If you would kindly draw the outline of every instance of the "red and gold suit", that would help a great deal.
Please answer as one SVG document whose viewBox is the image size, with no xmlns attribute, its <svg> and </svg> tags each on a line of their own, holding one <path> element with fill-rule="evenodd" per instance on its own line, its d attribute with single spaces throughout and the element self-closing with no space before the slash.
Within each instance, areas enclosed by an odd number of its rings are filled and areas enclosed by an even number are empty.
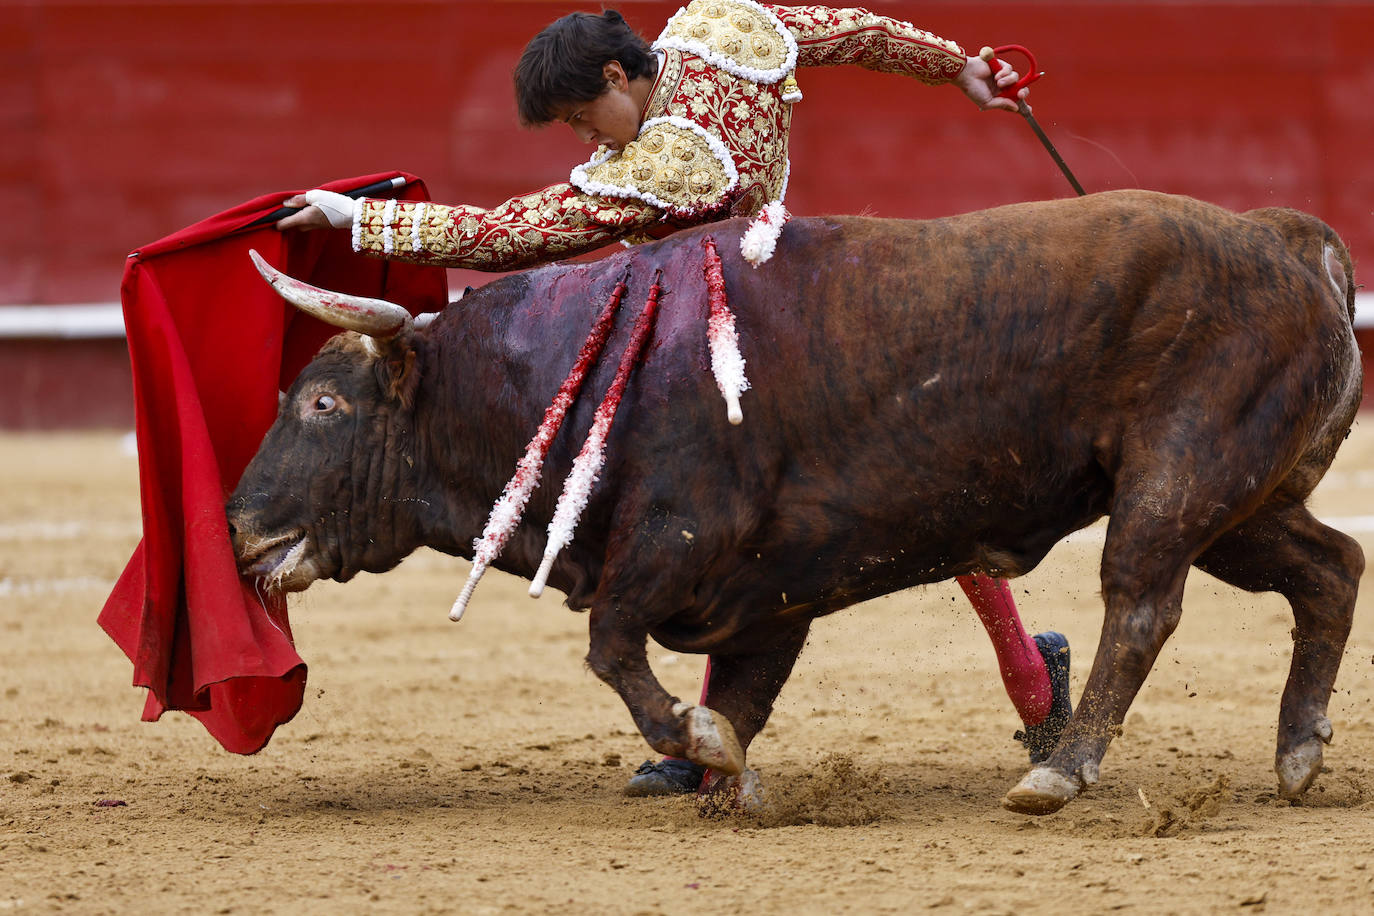
<svg viewBox="0 0 1374 916">
<path fill-rule="evenodd" d="M 354 208 L 354 250 L 397 259 L 495 271 L 517 269 L 581 253 L 617 240 L 635 240 L 651 229 L 677 228 L 732 216 L 754 216 L 786 193 L 791 103 L 801 98 L 792 71 L 801 66 L 855 64 L 872 70 L 903 74 L 933 85 L 951 81 L 967 62 L 960 46 L 898 21 L 855 8 L 768 6 L 749 0 L 694 0 L 673 16 L 653 46 L 661 62 L 644 109 L 637 138 L 617 152 L 601 146 L 589 161 L 573 169 L 569 180 L 507 201 L 492 209 L 367 199 Z"/>
</svg>

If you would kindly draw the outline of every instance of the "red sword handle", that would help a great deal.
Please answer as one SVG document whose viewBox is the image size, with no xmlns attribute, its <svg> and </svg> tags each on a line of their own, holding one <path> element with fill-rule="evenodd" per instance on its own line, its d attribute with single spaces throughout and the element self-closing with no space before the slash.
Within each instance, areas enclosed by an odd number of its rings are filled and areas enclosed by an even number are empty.
<svg viewBox="0 0 1374 916">
<path fill-rule="evenodd" d="M 1009 52 L 1022 54 L 1027 60 L 1029 64 L 1024 74 L 1016 83 L 997 93 L 999 97 L 1017 101 L 1019 92 L 1044 75 L 1038 68 L 1035 58 L 1028 49 L 1020 45 L 1011 44 L 995 47 L 983 47 L 978 56 L 990 65 L 994 76 L 999 72 L 1004 64 L 997 56 Z"/>
</svg>

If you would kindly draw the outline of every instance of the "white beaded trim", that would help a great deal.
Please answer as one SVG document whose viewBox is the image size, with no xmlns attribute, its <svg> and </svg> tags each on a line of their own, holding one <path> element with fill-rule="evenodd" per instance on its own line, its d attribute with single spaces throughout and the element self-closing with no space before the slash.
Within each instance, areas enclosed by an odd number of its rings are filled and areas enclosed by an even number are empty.
<svg viewBox="0 0 1374 916">
<path fill-rule="evenodd" d="M 396 203 L 395 199 L 389 199 L 384 208 L 382 216 L 383 225 L 382 229 L 383 247 L 383 252 L 388 255 L 392 253 L 394 248 L 394 230 L 392 224 L 395 217 Z"/>
<path fill-rule="evenodd" d="M 424 202 L 419 202 L 414 205 L 412 213 L 411 246 L 412 251 L 417 253 L 422 251 L 421 231 L 427 204 Z"/>
<path fill-rule="evenodd" d="M 599 155 L 595 155 L 585 163 L 574 168 L 570 174 L 570 183 L 585 193 L 598 196 L 639 199 L 661 209 L 680 213 L 685 209 L 660 199 L 651 193 L 643 191 L 630 185 L 616 185 L 591 179 L 586 171 L 602 164 L 619 153 L 613 149 Z M 728 149 L 723 142 L 701 126 L 679 116 L 664 116 L 645 120 L 637 136 L 643 136 L 646 131 L 657 124 L 666 123 L 698 135 L 704 139 L 712 153 L 721 164 L 729 181 L 722 192 L 722 196 L 738 186 L 739 176 Z"/>
<path fill-rule="evenodd" d="M 798 55 L 798 44 L 788 29 L 774 13 L 753 0 L 730 0 L 735 4 L 756 10 L 769 22 L 781 39 L 788 53 L 782 66 L 767 70 L 748 67 L 696 40 L 667 35 L 675 20 L 686 12 L 685 6 L 671 17 L 664 31 L 652 46 L 653 51 L 670 48 L 693 54 L 722 70 L 757 83 L 772 84 L 784 78 L 795 68 Z"/>
<path fill-rule="evenodd" d="M 586 170 L 601 165 L 617 154 L 617 150 L 607 148 L 602 152 L 594 153 L 588 161 L 573 168 L 570 173 L 570 182 L 586 193 L 599 193 L 584 187 L 583 183 L 593 186 L 599 186 L 600 183 L 592 181 L 586 177 Z M 644 125 L 641 125 L 640 134 L 636 137 L 643 134 Z"/>
<path fill-rule="evenodd" d="M 355 252 L 360 252 L 362 248 L 361 241 L 362 218 L 365 207 L 365 199 L 359 198 L 354 200 L 353 205 L 353 217 L 351 235 L 352 250 Z"/>
</svg>

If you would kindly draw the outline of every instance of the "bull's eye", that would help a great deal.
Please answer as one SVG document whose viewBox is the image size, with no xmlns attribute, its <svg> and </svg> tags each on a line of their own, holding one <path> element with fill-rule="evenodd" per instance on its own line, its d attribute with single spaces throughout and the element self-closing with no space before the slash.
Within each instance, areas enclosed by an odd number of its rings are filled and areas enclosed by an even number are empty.
<svg viewBox="0 0 1374 916">
<path fill-rule="evenodd" d="M 336 406 L 336 399 L 329 394 L 319 395 L 314 404 L 314 410 L 318 413 L 327 413 L 333 411 Z"/>
</svg>

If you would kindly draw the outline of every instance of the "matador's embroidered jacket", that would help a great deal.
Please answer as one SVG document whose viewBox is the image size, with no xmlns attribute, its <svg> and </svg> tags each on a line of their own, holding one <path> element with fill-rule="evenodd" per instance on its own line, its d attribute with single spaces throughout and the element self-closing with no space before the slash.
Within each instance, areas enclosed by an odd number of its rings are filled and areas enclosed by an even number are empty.
<svg viewBox="0 0 1374 916">
<path fill-rule="evenodd" d="M 510 270 L 567 257 L 658 228 L 673 229 L 732 216 L 753 216 L 786 193 L 791 102 L 801 97 L 792 76 L 795 67 L 854 64 L 878 71 L 904 74 L 933 85 L 951 81 L 967 63 L 960 46 L 904 23 L 855 8 L 767 6 L 750 0 L 693 0 L 672 17 L 652 48 L 660 54 L 660 67 L 645 107 L 638 137 L 618 152 L 602 147 L 564 182 L 512 199 L 492 209 L 368 199 L 356 206 L 353 233 L 354 250 L 398 259 L 485 270 Z"/>
</svg>

